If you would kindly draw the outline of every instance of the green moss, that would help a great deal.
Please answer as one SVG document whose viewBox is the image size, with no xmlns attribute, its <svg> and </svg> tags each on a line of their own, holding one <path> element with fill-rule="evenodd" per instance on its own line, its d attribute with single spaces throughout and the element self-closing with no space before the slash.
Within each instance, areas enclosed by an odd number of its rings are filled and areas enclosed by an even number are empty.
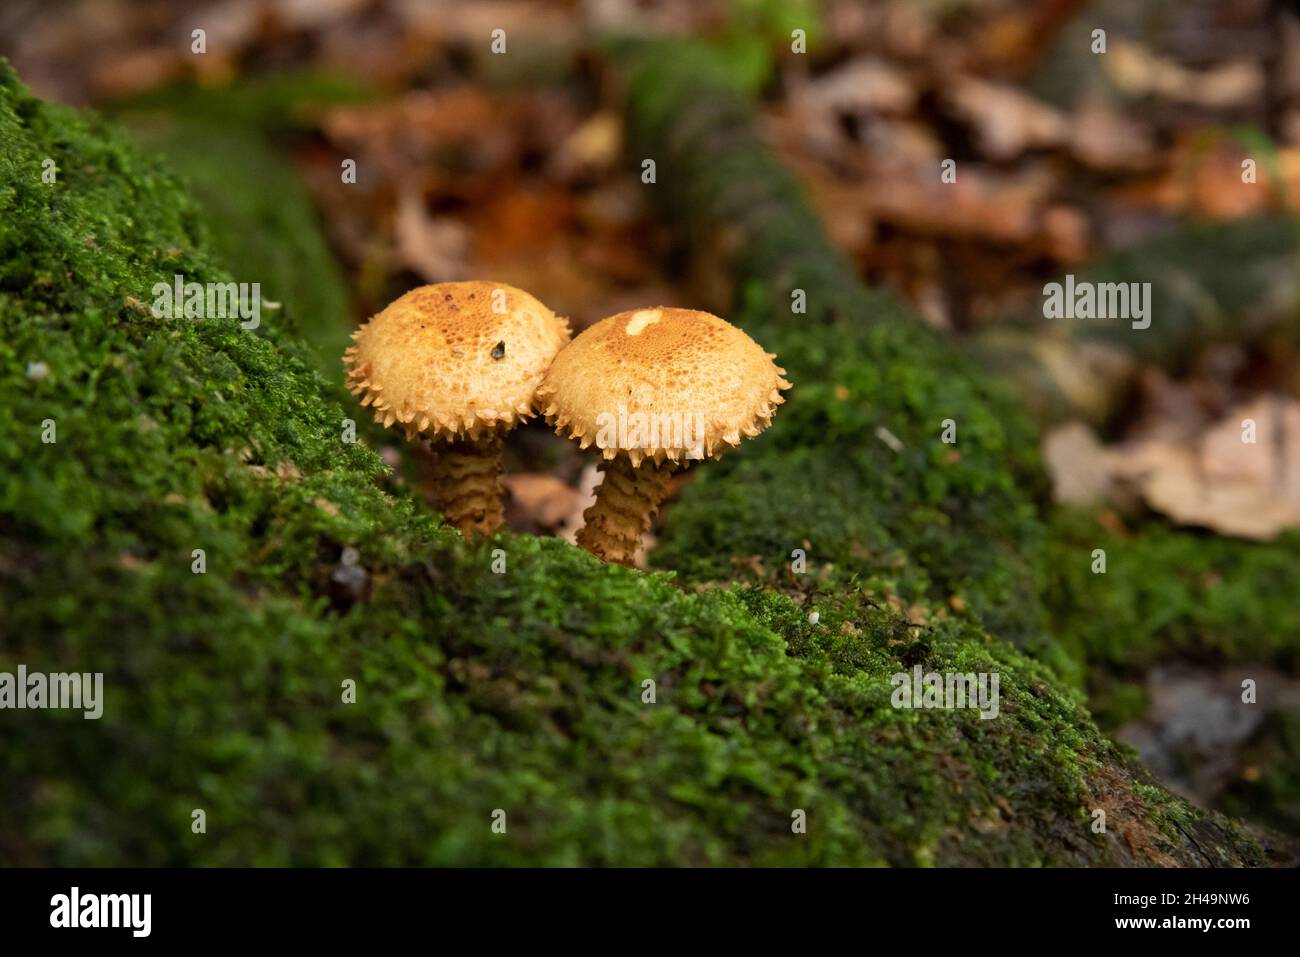
<svg viewBox="0 0 1300 957">
<path fill-rule="evenodd" d="M 236 84 L 220 86 L 181 84 L 156 88 L 113 104 L 116 113 L 155 113 L 175 117 L 192 116 L 223 124 L 230 130 L 267 132 L 308 129 L 317 122 L 324 111 L 339 104 L 360 104 L 372 100 L 375 95 L 371 87 L 354 77 L 334 72 L 307 70 L 293 70 L 240 79 Z"/>
<path fill-rule="evenodd" d="M 239 281 L 261 282 L 264 299 L 294 304 L 288 320 L 295 332 L 311 346 L 327 379 L 342 381 L 341 355 L 353 326 L 346 289 L 339 268 L 322 237 L 319 217 L 294 167 L 278 149 L 278 140 L 289 136 L 328 105 L 362 99 L 365 91 L 342 79 L 313 74 L 266 77 L 234 88 L 175 87 L 156 91 L 116 107 L 115 118 L 152 149 L 161 151 L 202 209 L 209 244 Z"/>
<path fill-rule="evenodd" d="M 1077 283 L 1150 283 L 1150 327 L 1137 330 L 1126 320 L 1052 320 L 1052 332 L 1105 343 L 1148 363 L 1158 364 L 1178 373 L 1182 371 L 1211 344 L 1260 345 L 1271 336 L 1294 344 L 1300 329 L 1297 311 L 1298 226 L 1290 216 L 1263 216 L 1227 222 L 1193 223 L 1115 251 L 1077 272 Z M 1022 322 L 1041 335 L 1045 321 L 1039 311 L 1022 318 Z"/>
<path fill-rule="evenodd" d="M 1108 730 L 1117 729 L 1129 722 L 1143 718 L 1146 714 L 1150 704 L 1145 685 L 1135 681 L 1116 681 L 1107 676 L 1100 675 L 1089 690 L 1088 701 L 1089 707 L 1101 727 Z"/>
<path fill-rule="evenodd" d="M 189 115 L 183 117 L 135 114 L 126 118 L 132 130 L 149 146 L 161 151 L 203 208 L 209 243 L 238 281 L 260 282 L 263 301 L 294 304 L 288 320 L 294 332 L 311 345 L 323 373 L 342 382 L 340 357 L 352 328 L 348 296 L 338 267 L 323 239 L 316 213 L 295 169 L 256 132 Z"/>
<path fill-rule="evenodd" d="M 1293 670 L 1300 665 L 1300 611 L 1293 600 L 1296 569 L 1300 564 L 1300 534 L 1286 533 L 1273 543 L 1253 543 L 1175 528 L 1159 522 L 1146 523 L 1138 533 L 1119 538 L 1105 530 L 1088 510 L 1062 509 L 1054 515 L 1044 571 L 1044 596 L 1053 614 L 1054 630 L 1068 653 L 1092 671 L 1133 675 L 1173 658 L 1217 664 L 1229 661 L 1262 661 Z M 1093 574 L 1093 550 L 1101 547 L 1106 553 L 1106 573 Z"/>
<path fill-rule="evenodd" d="M 1095 321 L 1077 323 L 1077 335 L 1113 344 L 1145 361 L 1180 370 L 1212 343 L 1252 344 L 1268 334 L 1281 335 L 1293 343 L 1300 329 L 1297 313 L 1298 226 L 1289 216 L 1270 216 L 1223 223 L 1194 224 L 1115 252 L 1079 274 L 1079 280 L 1098 284 L 1147 282 L 1151 283 L 1152 319 L 1149 329 L 1135 329 L 1127 322 Z"/>
<path fill-rule="evenodd" d="M 1153 519 L 1121 538 L 1110 534 L 1087 509 L 1063 509 L 1053 517 L 1042 590 L 1061 644 L 1087 678 L 1088 699 L 1101 727 L 1110 731 L 1146 715 L 1146 673 L 1154 667 L 1182 661 L 1214 670 L 1230 662 L 1270 667 L 1292 675 L 1300 665 L 1300 612 L 1294 604 L 1296 568 L 1300 566 L 1300 534 L 1289 532 L 1268 543 L 1240 541 L 1173 527 Z M 1259 773 L 1257 780 L 1239 780 L 1214 803 L 1218 808 L 1294 832 L 1299 831 L 1300 777 L 1294 774 L 1297 712 L 1284 706 L 1273 711 L 1247 747 L 1235 757 L 1242 767 L 1254 764 Z M 1106 573 L 1093 574 L 1093 550 L 1106 551 Z"/>
<path fill-rule="evenodd" d="M 894 612 L 840 587 L 819 597 L 819 624 L 782 594 L 736 587 L 687 593 L 668 576 L 608 567 L 560 541 L 507 535 L 471 548 L 393 485 L 369 448 L 339 441 L 344 410 L 291 330 L 294 303 L 250 333 L 229 320 L 158 320 L 136 304 L 176 270 L 197 281 L 229 279 L 180 184 L 103 123 L 32 100 L 6 66 L 0 73 L 0 501 L 0 669 L 104 671 L 106 698 L 101 721 L 59 711 L 5 712 L 8 745 L 0 751 L 0 858 L 6 863 L 108 864 L 685 863 L 1268 863 L 1273 853 L 1238 825 L 1197 812 L 1149 782 L 1098 731 L 1072 691 L 973 620 L 948 619 L 916 633 Z M 1001 717 L 890 708 L 889 675 L 918 664 L 928 669 L 1001 672 Z M 351 592 L 337 581 L 343 548 L 357 548 L 366 587 Z M 1110 834 L 1091 834 L 1090 808 L 1108 808 Z M 40 181 L 45 156 L 62 170 L 55 186 Z M 808 834 L 791 833 L 793 810 L 808 812 Z M 506 810 L 508 834 L 492 834 L 491 813 Z M 37 382 L 25 374 L 29 363 L 46 362 L 50 374 Z M 194 808 L 206 811 L 207 833 L 190 832 Z M 45 419 L 57 424 L 57 444 L 40 442 Z M 356 704 L 340 701 L 345 679 L 357 682 Z M 644 679 L 656 681 L 657 703 L 642 703 Z M 493 574 L 494 548 L 505 550 L 507 573 Z M 206 551 L 206 575 L 190 570 L 197 548 Z"/>
</svg>

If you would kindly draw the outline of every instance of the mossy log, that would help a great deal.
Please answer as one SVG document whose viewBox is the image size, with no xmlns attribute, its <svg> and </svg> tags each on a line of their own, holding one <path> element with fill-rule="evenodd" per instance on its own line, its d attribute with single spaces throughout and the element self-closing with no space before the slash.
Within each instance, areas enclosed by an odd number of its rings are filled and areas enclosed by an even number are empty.
<svg viewBox="0 0 1300 957">
<path fill-rule="evenodd" d="M 1100 427 L 1108 423 L 1130 398 L 1139 369 L 1155 364 L 1174 374 L 1183 374 L 1208 347 L 1227 344 L 1266 351 L 1293 351 L 1300 336 L 1300 272 L 1297 266 L 1297 242 L 1300 226 L 1291 216 L 1265 216 L 1229 222 L 1194 223 L 1113 252 L 1077 271 L 1077 284 L 1103 290 L 1112 285 L 1146 284 L 1149 288 L 1149 325 L 1121 318 L 1045 319 L 1042 299 L 1025 314 L 1010 317 L 975 335 L 967 348 L 985 368 L 1015 384 L 1022 400 L 1041 424 L 1080 418 Z"/>
<path fill-rule="evenodd" d="M 1267 864 L 1289 859 L 1291 850 L 1230 820 L 1195 810 L 1157 785 L 1105 738 L 1055 673 L 989 632 L 984 618 L 1025 633 L 1035 618 L 1009 612 L 1038 530 L 1020 477 L 1033 474 L 1016 441 L 1020 421 L 961 368 L 931 367 L 933 343 L 903 323 L 786 324 L 774 343 L 803 374 L 785 425 L 690 489 L 668 554 L 687 567 L 687 535 L 701 548 L 681 578 L 607 566 L 563 541 L 505 534 L 469 545 L 390 480 L 376 453 L 344 438 L 357 409 L 341 406 L 292 327 L 293 302 L 253 331 L 230 319 L 159 319 L 149 307 L 150 289 L 179 272 L 194 282 L 244 281 L 217 259 L 203 212 L 163 167 L 100 121 L 37 101 L 0 65 L 0 548 L 0 670 L 103 671 L 103 718 L 86 722 L 79 711 L 0 711 L 0 864 Z M 746 535 L 786 554 L 791 514 L 813 496 L 844 495 L 865 514 L 845 528 L 817 509 L 811 531 L 884 587 L 886 577 L 919 598 L 966 594 L 980 615 L 949 616 L 921 629 L 855 588 L 828 583 L 818 623 L 781 592 L 754 587 L 682 588 Z M 891 708 L 890 675 L 913 668 L 1001 674 L 1001 715 Z M 937 400 L 964 424 L 960 459 L 927 444 Z M 904 453 L 854 452 L 853 437 L 879 423 L 898 436 Z M 836 441 L 850 452 L 850 473 L 811 478 Z M 857 319 L 875 312 L 876 300 L 850 282 L 838 293 Z M 696 504 L 705 480 L 730 502 L 716 523 Z M 865 529 L 873 558 L 856 559 L 848 541 Z M 58 168 L 56 183 L 42 182 L 44 159 Z M 873 405 L 836 399 L 838 385 Z M 791 830 L 795 812 L 806 813 L 806 833 Z"/>
</svg>

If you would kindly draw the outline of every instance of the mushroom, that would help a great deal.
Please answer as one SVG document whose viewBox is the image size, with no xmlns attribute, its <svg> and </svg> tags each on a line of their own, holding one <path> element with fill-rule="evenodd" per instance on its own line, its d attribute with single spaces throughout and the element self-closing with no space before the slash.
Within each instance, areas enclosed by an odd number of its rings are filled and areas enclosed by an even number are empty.
<svg viewBox="0 0 1300 957">
<path fill-rule="evenodd" d="M 344 352 L 348 387 L 386 428 L 395 424 L 412 440 L 426 436 L 434 454 L 432 474 L 434 496 L 446 519 L 467 537 L 490 534 L 502 525 L 501 453 L 503 435 L 532 414 L 534 393 L 550 363 L 570 336 L 568 324 L 527 292 L 500 283 L 469 281 L 428 285 L 411 290 L 383 309 L 352 335 L 356 343 Z"/>
<path fill-rule="evenodd" d="M 713 457 L 766 429 L 789 384 L 769 354 L 741 330 L 713 314 L 685 309 L 663 307 L 625 311 L 595 323 L 559 352 L 538 389 L 536 404 L 556 431 L 602 451 L 603 480 L 576 539 L 579 545 L 606 561 L 630 565 L 662 499 L 673 471 L 703 457 Z"/>
</svg>

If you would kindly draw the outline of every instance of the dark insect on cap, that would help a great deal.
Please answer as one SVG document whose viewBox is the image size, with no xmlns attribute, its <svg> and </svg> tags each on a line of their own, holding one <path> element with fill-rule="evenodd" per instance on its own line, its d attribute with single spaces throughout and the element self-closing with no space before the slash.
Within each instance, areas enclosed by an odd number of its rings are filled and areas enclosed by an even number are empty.
<svg viewBox="0 0 1300 957">
<path fill-rule="evenodd" d="M 492 359 L 499 360 L 505 357 L 505 345 L 504 341 L 500 341 L 491 352 Z"/>
</svg>

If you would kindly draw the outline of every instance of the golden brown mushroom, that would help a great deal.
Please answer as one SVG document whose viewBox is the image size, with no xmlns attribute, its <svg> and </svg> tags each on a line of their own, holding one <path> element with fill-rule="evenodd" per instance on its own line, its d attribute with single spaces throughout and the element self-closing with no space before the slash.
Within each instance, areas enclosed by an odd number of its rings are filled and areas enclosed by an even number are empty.
<svg viewBox="0 0 1300 957">
<path fill-rule="evenodd" d="M 411 440 L 426 436 L 434 453 L 433 481 L 435 498 L 447 521 L 468 537 L 494 532 L 504 522 L 500 481 L 502 436 L 531 413 L 535 391 L 555 355 L 569 339 L 569 325 L 527 292 L 499 283 L 472 281 L 428 285 L 410 291 L 376 314 L 352 336 L 356 343 L 343 355 L 349 388 L 385 427 L 398 425 Z"/>
<path fill-rule="evenodd" d="M 767 353 L 744 332 L 715 315 L 692 310 L 662 307 L 622 312 L 592 325 L 558 353 L 537 392 L 536 404 L 557 431 L 579 441 L 583 449 L 595 444 L 602 451 L 604 477 L 577 539 L 579 545 L 606 561 L 630 565 L 664 495 L 672 471 L 697 459 L 716 456 L 767 428 L 789 383 Z"/>
</svg>

